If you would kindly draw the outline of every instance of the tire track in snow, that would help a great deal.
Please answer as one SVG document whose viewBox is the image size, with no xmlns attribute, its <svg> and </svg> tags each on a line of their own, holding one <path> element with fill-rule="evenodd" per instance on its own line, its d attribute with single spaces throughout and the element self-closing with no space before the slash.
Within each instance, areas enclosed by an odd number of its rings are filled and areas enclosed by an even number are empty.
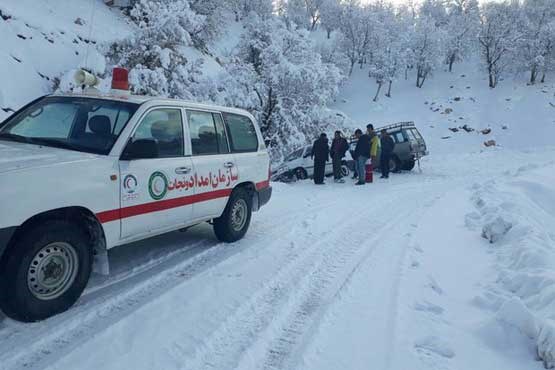
<svg viewBox="0 0 555 370">
<path fill-rule="evenodd" d="M 354 214 L 361 214 L 360 220 L 353 224 L 349 214 L 340 221 L 339 225 L 328 225 L 324 238 L 333 235 L 331 239 L 320 242 L 314 237 L 305 237 L 301 240 L 307 247 L 305 251 L 280 269 L 280 272 L 267 282 L 230 316 L 192 353 L 182 352 L 174 354 L 177 358 L 186 359 L 186 369 L 259 368 L 263 366 L 270 368 L 280 367 L 285 361 L 304 333 L 307 325 L 329 296 L 324 293 L 333 285 L 343 281 L 338 274 L 344 266 L 353 262 L 353 258 L 360 249 L 360 245 L 366 237 L 364 233 L 350 234 L 354 230 L 364 230 L 371 219 L 370 214 L 385 208 L 389 211 L 399 209 L 400 216 L 373 226 L 381 230 L 389 221 L 394 223 L 406 216 L 401 210 L 405 205 L 402 196 L 396 196 L 364 212 L 368 207 L 363 204 L 356 204 L 356 208 L 349 210 Z M 266 358 L 256 359 L 258 353 L 264 353 Z M 376 241 L 384 231 L 371 239 Z M 345 249 L 345 238 L 351 243 Z M 414 194 L 409 194 L 412 199 Z"/>
<path fill-rule="evenodd" d="M 363 246 L 358 246 L 359 240 L 352 238 L 351 243 L 357 246 L 342 255 L 340 263 L 334 263 L 335 256 L 331 253 L 324 262 L 326 269 L 316 271 L 306 283 L 306 294 L 299 301 L 294 310 L 292 310 L 281 327 L 279 336 L 273 339 L 270 347 L 266 349 L 266 359 L 263 364 L 265 369 L 275 369 L 294 368 L 300 359 L 305 348 L 305 343 L 318 326 L 321 318 L 325 312 L 328 304 L 338 297 L 361 266 L 374 256 L 377 249 L 384 246 L 377 243 L 398 226 L 398 222 L 409 216 L 412 211 L 399 212 L 398 216 L 384 223 L 380 229 L 380 233 L 365 241 Z M 393 299 L 388 303 L 388 307 L 394 308 L 397 302 Z M 395 313 L 388 318 L 393 321 L 395 320 Z M 395 282 L 393 291 L 397 291 L 398 286 Z M 393 341 L 391 337 L 388 341 L 390 348 Z M 390 321 L 387 326 L 392 326 Z M 390 331 L 388 334 L 393 335 Z"/>
<path fill-rule="evenodd" d="M 255 222 L 257 226 L 252 228 L 245 239 L 231 246 L 208 240 L 198 241 L 185 250 L 176 251 L 135 269 L 133 273 L 116 277 L 96 287 L 88 288 L 84 295 L 76 305 L 69 311 L 43 322 L 31 324 L 24 324 L 9 322 L 8 326 L 0 331 L 4 338 L 0 342 L 0 369 L 4 370 L 24 367 L 28 369 L 42 369 L 49 359 L 55 360 L 70 352 L 73 348 L 83 345 L 84 341 L 129 315 L 153 299 L 176 286 L 190 280 L 250 247 L 253 240 L 269 238 L 275 242 L 265 244 L 263 248 L 270 248 L 279 241 L 279 237 L 296 232 L 289 224 L 274 225 L 273 220 Z M 299 210 L 288 214 L 291 216 L 303 214 L 305 210 Z M 326 204 L 314 208 L 319 211 L 324 209 L 330 205 Z"/>
</svg>

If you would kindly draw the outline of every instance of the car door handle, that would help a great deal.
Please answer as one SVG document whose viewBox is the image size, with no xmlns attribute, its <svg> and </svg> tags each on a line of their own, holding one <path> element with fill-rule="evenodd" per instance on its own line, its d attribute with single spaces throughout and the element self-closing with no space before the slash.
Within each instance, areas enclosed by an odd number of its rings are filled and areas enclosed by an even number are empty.
<svg viewBox="0 0 555 370">
<path fill-rule="evenodd" d="M 231 168 L 235 166 L 236 165 L 232 162 L 226 162 L 225 164 L 224 162 L 224 167 L 227 168 Z"/>
<path fill-rule="evenodd" d="M 192 169 L 189 167 L 179 167 L 175 169 L 175 173 L 178 174 L 186 174 L 190 173 Z"/>
</svg>

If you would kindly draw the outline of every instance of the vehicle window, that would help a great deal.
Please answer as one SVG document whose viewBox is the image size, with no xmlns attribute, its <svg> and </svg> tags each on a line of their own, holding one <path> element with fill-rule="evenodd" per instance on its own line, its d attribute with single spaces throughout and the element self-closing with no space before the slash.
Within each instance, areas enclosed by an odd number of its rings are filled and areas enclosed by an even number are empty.
<svg viewBox="0 0 555 370">
<path fill-rule="evenodd" d="M 405 131 L 407 132 L 406 133 L 409 138 L 409 140 L 414 141 L 412 140 L 416 140 L 419 138 L 415 135 L 414 130 L 410 129 Z"/>
<path fill-rule="evenodd" d="M 291 161 L 299 158 L 303 155 L 304 149 L 304 148 L 297 150 L 290 154 L 285 158 L 285 161 Z"/>
<path fill-rule="evenodd" d="M 156 109 L 148 113 L 143 119 L 137 128 L 133 137 L 133 141 L 142 140 L 155 140 L 158 147 L 158 158 L 171 158 L 184 156 L 184 137 L 182 121 L 181 110 L 172 108 Z"/>
<path fill-rule="evenodd" d="M 130 115 L 128 111 L 123 111 L 116 106 L 99 106 L 92 111 L 88 113 L 88 120 L 86 130 L 89 133 L 93 132 L 90 126 L 91 119 L 94 123 L 94 117 L 100 116 L 104 116 L 108 118 L 110 122 L 110 128 L 112 133 L 120 132 L 129 119 Z"/>
<path fill-rule="evenodd" d="M 137 104 L 99 99 L 76 97 L 46 97 L 21 110 L 6 120 L 0 130 L 0 140 L 11 140 L 46 146 L 60 147 L 66 149 L 99 154 L 108 154 L 128 121 L 138 108 Z"/>
<path fill-rule="evenodd" d="M 227 136 L 224 123 L 222 118 L 220 114 L 212 113 L 213 117 L 216 128 L 216 134 L 217 136 L 219 153 L 222 154 L 230 153 L 230 148 L 228 143 Z"/>
<path fill-rule="evenodd" d="M 418 140 L 422 139 L 422 137 L 418 131 L 419 130 L 414 129 L 410 129 L 412 130 L 409 130 L 416 139 Z"/>
<path fill-rule="evenodd" d="M 394 133 L 394 136 L 393 134 L 396 143 L 401 143 L 405 141 L 404 137 L 401 131 Z"/>
<path fill-rule="evenodd" d="M 75 105 L 60 103 L 48 104 L 50 105 L 41 106 L 31 112 L 9 131 L 10 133 L 27 137 L 40 138 L 52 138 L 65 139 L 69 138 L 79 106 Z"/>
<path fill-rule="evenodd" d="M 229 147 L 227 142 L 227 138 L 222 120 L 220 115 L 201 111 L 192 111 L 188 110 L 187 115 L 192 147 L 192 155 L 208 155 L 224 153 L 229 153 Z"/>
<path fill-rule="evenodd" d="M 224 113 L 224 117 L 230 137 L 231 146 L 234 152 L 256 152 L 258 149 L 258 139 L 254 124 L 248 117 L 236 114 Z"/>
</svg>

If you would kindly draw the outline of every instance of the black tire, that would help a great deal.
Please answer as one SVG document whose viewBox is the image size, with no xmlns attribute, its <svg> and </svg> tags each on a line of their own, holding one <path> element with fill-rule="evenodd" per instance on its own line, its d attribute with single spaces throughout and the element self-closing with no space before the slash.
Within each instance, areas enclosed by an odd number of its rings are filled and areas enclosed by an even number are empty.
<svg viewBox="0 0 555 370">
<path fill-rule="evenodd" d="M 390 172 L 395 173 L 401 172 L 402 168 L 402 164 L 399 158 L 395 155 L 393 155 L 390 160 L 389 162 Z"/>
<path fill-rule="evenodd" d="M 93 256 L 93 247 L 86 232 L 77 225 L 66 221 L 53 220 L 45 222 L 25 231 L 5 253 L 5 257 L 0 268 L 0 307 L 7 316 L 18 321 L 31 322 L 42 320 L 65 311 L 71 307 L 80 297 L 88 282 L 92 270 Z M 57 286 L 52 286 L 47 283 L 49 279 L 55 279 L 49 283 Z M 54 276 L 48 277 L 49 272 Z M 38 267 L 33 270 L 33 265 Z"/>
<path fill-rule="evenodd" d="M 415 166 L 416 163 L 415 160 L 408 160 L 403 163 L 403 169 L 407 171 L 411 171 Z"/>
<path fill-rule="evenodd" d="M 243 238 L 249 227 L 252 214 L 252 198 L 244 188 L 237 188 L 232 193 L 223 213 L 219 218 L 215 219 L 213 227 L 216 236 L 221 242 L 232 243 Z M 243 213 L 241 217 L 239 215 L 239 213 Z M 242 219 L 239 223 L 238 218 Z"/>
<path fill-rule="evenodd" d="M 342 177 L 349 177 L 350 174 L 350 170 L 347 164 L 342 164 L 341 167 L 341 173 Z"/>
<path fill-rule="evenodd" d="M 294 174 L 297 179 L 300 180 L 306 180 L 308 177 L 307 171 L 303 168 L 298 168 L 294 170 Z"/>
</svg>

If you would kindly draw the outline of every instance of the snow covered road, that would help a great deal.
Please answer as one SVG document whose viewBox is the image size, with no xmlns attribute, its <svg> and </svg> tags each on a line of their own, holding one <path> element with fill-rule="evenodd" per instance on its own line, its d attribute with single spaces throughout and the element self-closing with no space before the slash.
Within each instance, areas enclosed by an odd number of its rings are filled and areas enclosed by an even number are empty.
<svg viewBox="0 0 555 370">
<path fill-rule="evenodd" d="M 269 206 L 256 215 L 245 239 L 233 245 L 218 244 L 206 224 L 182 233 L 173 233 L 111 251 L 112 276 L 95 278 L 77 305 L 68 312 L 43 322 L 25 325 L 0 317 L 0 369 L 253 369 L 406 369 L 408 365 L 415 369 L 484 368 L 502 364 L 503 355 L 490 349 L 488 367 L 475 363 L 470 349 L 479 347 L 479 339 L 463 330 L 460 312 L 472 308 L 469 302 L 475 295 L 474 289 L 487 271 L 488 254 L 479 235 L 464 229 L 465 216 L 471 207 L 470 190 L 473 184 L 507 177 L 515 167 L 512 163 L 539 166 L 552 165 L 553 151 L 527 152 L 498 151 L 445 157 L 426 163 L 424 171 L 401 174 L 365 187 L 354 187 L 350 182 L 317 187 L 306 181 L 290 185 L 274 184 L 275 194 Z M 506 369 L 539 368 L 529 357 L 510 363 Z M 425 324 L 417 316 L 428 315 Z"/>
</svg>

